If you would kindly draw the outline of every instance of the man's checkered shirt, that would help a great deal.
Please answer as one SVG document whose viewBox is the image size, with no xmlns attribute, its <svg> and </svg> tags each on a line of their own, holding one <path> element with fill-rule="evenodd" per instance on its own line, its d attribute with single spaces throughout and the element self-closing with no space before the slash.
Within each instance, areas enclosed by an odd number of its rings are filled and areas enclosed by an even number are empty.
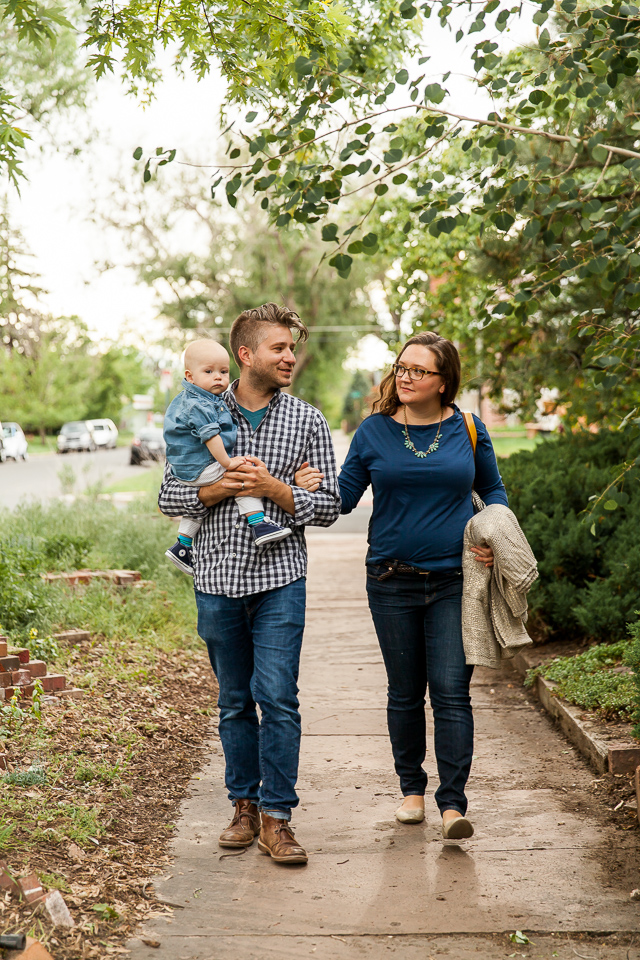
<svg viewBox="0 0 640 960">
<path fill-rule="evenodd" d="M 175 480 L 167 463 L 158 500 L 161 511 L 168 516 L 186 515 L 204 517 L 204 522 L 192 545 L 195 589 L 204 593 L 241 597 L 281 587 L 306 575 L 307 559 L 304 525 L 329 527 L 339 517 L 340 501 L 334 452 L 328 425 L 322 414 L 310 404 L 288 394 L 277 392 L 269 403 L 267 413 L 255 432 L 238 409 L 234 392 L 237 380 L 222 396 L 238 425 L 238 433 L 234 455 L 254 455 L 264 462 L 271 475 L 291 486 L 295 505 L 294 518 L 270 500 L 264 499 L 265 513 L 278 524 L 292 527 L 292 535 L 260 551 L 255 547 L 249 525 L 240 515 L 233 496 L 208 509 L 199 501 L 197 488 L 187 487 Z M 295 486 L 294 474 L 305 460 L 325 474 L 321 486 L 314 494 Z"/>
</svg>

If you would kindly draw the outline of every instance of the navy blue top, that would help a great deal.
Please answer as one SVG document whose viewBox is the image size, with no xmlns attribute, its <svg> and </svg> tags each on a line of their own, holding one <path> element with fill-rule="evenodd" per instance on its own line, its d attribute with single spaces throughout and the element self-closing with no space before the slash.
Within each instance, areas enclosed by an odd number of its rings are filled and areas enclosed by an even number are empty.
<svg viewBox="0 0 640 960">
<path fill-rule="evenodd" d="M 165 414 L 164 435 L 166 446 L 166 458 L 170 465 L 174 476 L 181 480 L 190 481 L 197 479 L 206 467 L 215 460 L 205 444 L 211 438 L 220 435 L 228 455 L 232 456 L 237 434 L 237 427 L 222 396 L 211 393 L 183 378 L 183 389 L 171 402 Z"/>
<path fill-rule="evenodd" d="M 339 478 L 343 514 L 348 514 L 355 508 L 370 483 L 373 490 L 373 510 L 369 533 L 370 550 L 366 562 L 375 563 L 390 559 L 400 560 L 424 570 L 443 570 L 461 567 L 464 527 L 473 514 L 471 494 L 472 484 L 485 503 L 508 504 L 505 488 L 500 475 L 490 437 L 482 421 L 474 416 L 477 432 L 475 471 L 473 451 L 462 415 L 457 407 L 453 415 L 442 422 L 439 448 L 425 458 L 418 458 L 406 447 L 403 426 L 387 415 L 375 414 L 364 420 L 355 433 Z M 435 424 L 409 427 L 410 438 L 418 450 L 425 452 L 435 438 L 439 426 Z"/>
</svg>

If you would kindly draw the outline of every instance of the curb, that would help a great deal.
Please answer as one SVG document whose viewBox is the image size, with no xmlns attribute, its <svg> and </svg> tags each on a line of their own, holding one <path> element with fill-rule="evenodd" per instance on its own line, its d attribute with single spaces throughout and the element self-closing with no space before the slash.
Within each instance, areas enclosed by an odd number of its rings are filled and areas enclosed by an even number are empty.
<svg viewBox="0 0 640 960">
<path fill-rule="evenodd" d="M 629 743 L 612 743 L 603 739 L 589 729 L 590 724 L 581 719 L 583 710 L 559 698 L 555 693 L 556 684 L 538 675 L 532 689 L 548 713 L 557 720 L 561 728 L 567 737 L 599 773 L 621 774 L 636 773 L 636 788 L 640 793 L 640 775 L 637 771 L 640 766 L 640 744 L 636 746 Z M 539 665 L 534 660 L 530 653 L 520 652 L 510 662 L 514 669 L 524 678 L 529 670 Z"/>
</svg>

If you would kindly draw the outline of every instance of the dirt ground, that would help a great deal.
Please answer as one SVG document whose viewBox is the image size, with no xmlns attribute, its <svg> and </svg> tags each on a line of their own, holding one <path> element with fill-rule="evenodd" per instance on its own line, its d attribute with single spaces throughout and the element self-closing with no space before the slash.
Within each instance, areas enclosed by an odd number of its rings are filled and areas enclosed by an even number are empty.
<svg viewBox="0 0 640 960">
<path fill-rule="evenodd" d="M 190 655 L 187 668 L 183 661 L 161 656 L 156 668 L 159 685 L 130 688 L 115 686 L 99 695 L 61 702 L 44 710 L 52 754 L 76 759 L 105 771 L 122 767 L 122 773 L 110 780 L 108 775 L 85 782 L 64 772 L 51 783 L 27 788 L 3 785 L 3 790 L 15 795 L 16 804 L 9 814 L 16 828 L 11 838 L 11 849 L 1 852 L 14 875 L 21 876 L 36 872 L 48 889 L 59 887 L 77 925 L 72 931 L 53 930 L 47 918 L 6 894 L 0 898 L 0 932 L 26 932 L 45 943 L 57 960 L 75 960 L 120 952 L 138 924 L 157 911 L 168 910 L 156 901 L 150 879 L 169 862 L 168 849 L 179 807 L 192 777 L 197 776 L 207 742 L 215 729 L 214 707 L 217 690 L 207 658 Z M 63 802 L 83 812 L 87 807 L 97 813 L 98 835 L 80 844 L 61 834 L 70 825 L 46 818 L 46 829 L 38 811 Z M 32 755 L 12 755 L 13 767 L 24 769 L 39 758 L 37 748 Z M 86 644 L 81 657 L 86 665 L 101 655 L 101 645 Z M 17 807 L 27 793 L 31 803 Z"/>
</svg>

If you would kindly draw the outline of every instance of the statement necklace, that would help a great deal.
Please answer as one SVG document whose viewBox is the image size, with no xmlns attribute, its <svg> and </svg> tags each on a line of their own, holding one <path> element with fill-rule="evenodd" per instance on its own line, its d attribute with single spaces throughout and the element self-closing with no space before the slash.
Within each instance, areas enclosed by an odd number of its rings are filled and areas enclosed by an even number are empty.
<svg viewBox="0 0 640 960">
<path fill-rule="evenodd" d="M 404 445 L 413 452 L 416 457 L 420 458 L 424 458 L 438 449 L 444 408 L 441 407 L 440 419 L 438 426 L 438 430 L 435 438 L 426 451 L 418 451 L 410 438 L 409 433 L 406 409 L 406 405 L 403 406 L 404 420 L 404 430 L 405 438 Z"/>
</svg>

